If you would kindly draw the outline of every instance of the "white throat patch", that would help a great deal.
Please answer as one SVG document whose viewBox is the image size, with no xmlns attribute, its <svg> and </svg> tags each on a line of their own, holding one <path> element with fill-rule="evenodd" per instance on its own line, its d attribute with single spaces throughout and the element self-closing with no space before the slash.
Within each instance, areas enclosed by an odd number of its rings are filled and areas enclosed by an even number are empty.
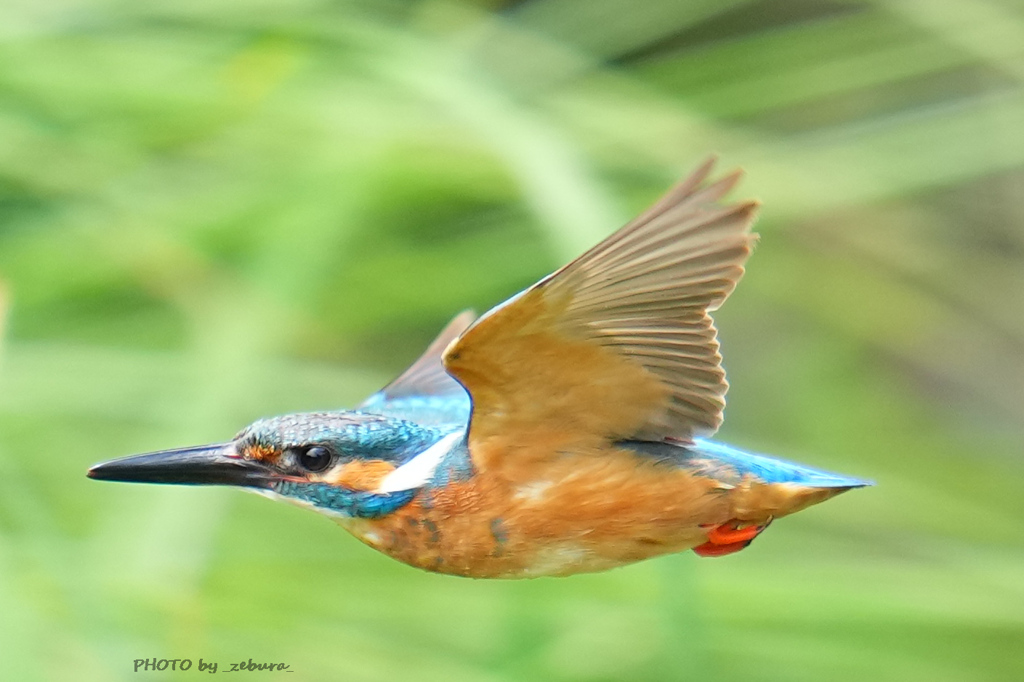
<svg viewBox="0 0 1024 682">
<path fill-rule="evenodd" d="M 407 462 L 388 474 L 380 483 L 376 491 L 377 495 L 415 489 L 423 486 L 432 478 L 438 466 L 457 441 L 464 437 L 465 431 L 457 431 L 446 436 Z"/>
</svg>

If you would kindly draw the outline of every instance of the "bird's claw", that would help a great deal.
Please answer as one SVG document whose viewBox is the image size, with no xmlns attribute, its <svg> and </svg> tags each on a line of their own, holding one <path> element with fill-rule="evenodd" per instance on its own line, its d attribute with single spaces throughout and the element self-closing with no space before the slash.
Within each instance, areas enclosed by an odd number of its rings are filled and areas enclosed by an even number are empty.
<svg viewBox="0 0 1024 682">
<path fill-rule="evenodd" d="M 738 521 L 730 521 L 710 528 L 708 532 L 708 541 L 693 548 L 695 553 L 703 557 L 714 557 L 727 555 L 741 550 L 749 545 L 755 537 L 768 527 L 771 522 L 770 518 L 767 522 L 759 525 L 751 525 L 740 527 Z"/>
</svg>

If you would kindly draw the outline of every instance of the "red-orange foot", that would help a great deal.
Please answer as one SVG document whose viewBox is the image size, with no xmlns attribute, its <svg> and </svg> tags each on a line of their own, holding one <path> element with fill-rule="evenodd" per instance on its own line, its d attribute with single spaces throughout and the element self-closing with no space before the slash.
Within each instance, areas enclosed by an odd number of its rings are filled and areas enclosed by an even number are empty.
<svg viewBox="0 0 1024 682">
<path fill-rule="evenodd" d="M 770 520 L 761 526 L 753 525 L 742 527 L 737 527 L 737 521 L 731 521 L 711 528 L 708 533 L 708 542 L 693 548 L 695 553 L 703 557 L 714 557 L 727 555 L 741 550 L 748 546 L 756 536 L 769 526 Z"/>
</svg>

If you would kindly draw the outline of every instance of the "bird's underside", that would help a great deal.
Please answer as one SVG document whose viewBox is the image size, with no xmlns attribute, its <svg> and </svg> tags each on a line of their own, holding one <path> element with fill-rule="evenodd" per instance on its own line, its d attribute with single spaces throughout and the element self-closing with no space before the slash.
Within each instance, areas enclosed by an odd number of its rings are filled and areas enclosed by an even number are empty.
<svg viewBox="0 0 1024 682">
<path fill-rule="evenodd" d="M 694 548 L 702 556 L 719 556 L 741 550 L 773 520 L 833 496 L 851 487 L 850 480 L 835 479 L 828 485 L 762 481 L 698 451 L 671 446 L 685 452 L 688 463 L 665 460 L 626 446 L 598 449 L 541 449 L 523 453 L 523 444 L 497 441 L 491 446 L 539 460 L 532 468 L 518 467 L 500 475 L 467 477 L 451 484 L 424 486 L 410 503 L 391 515 L 373 519 L 338 517 L 338 521 L 363 542 L 405 563 L 431 571 L 474 577 L 517 578 L 599 571 L 664 554 Z M 798 478 L 801 467 L 795 467 L 789 474 Z"/>
</svg>

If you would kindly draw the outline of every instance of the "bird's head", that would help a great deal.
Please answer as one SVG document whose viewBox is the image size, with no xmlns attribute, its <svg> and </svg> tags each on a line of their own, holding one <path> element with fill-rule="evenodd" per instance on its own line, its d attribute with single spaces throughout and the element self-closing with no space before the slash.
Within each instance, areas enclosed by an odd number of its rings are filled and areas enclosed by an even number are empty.
<svg viewBox="0 0 1024 682">
<path fill-rule="evenodd" d="M 395 484 L 396 472 L 414 457 L 442 439 L 442 432 L 400 420 L 357 412 L 333 412 L 290 415 L 256 421 L 227 443 L 162 451 L 113 460 L 93 466 L 87 474 L 94 479 L 142 483 L 237 486 L 288 500 L 327 513 L 344 516 L 373 517 L 388 513 L 408 502 L 416 492 Z"/>
</svg>

